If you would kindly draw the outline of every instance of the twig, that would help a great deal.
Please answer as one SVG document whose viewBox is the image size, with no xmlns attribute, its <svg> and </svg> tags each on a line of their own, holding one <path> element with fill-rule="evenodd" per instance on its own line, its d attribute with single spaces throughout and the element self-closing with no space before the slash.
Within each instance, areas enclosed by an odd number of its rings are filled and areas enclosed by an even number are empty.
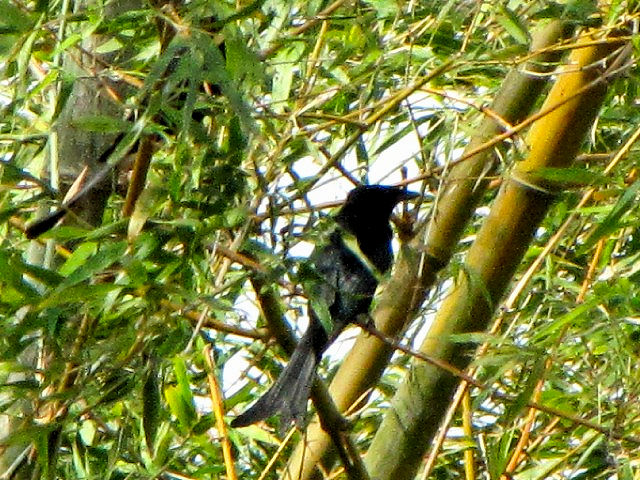
<svg viewBox="0 0 640 480">
<path fill-rule="evenodd" d="M 633 65 L 628 60 L 630 53 L 631 44 L 627 44 L 620 51 L 608 69 L 603 74 L 566 97 L 561 101 L 546 108 L 527 118 L 511 128 L 465 153 L 464 155 L 447 165 L 447 168 L 458 164 L 470 159 L 479 153 L 484 151 L 514 136 L 522 130 L 540 119 L 568 103 L 585 94 L 591 90 L 611 80 Z M 445 167 L 439 167 L 401 183 L 408 184 L 432 177 L 433 175 L 442 171 Z"/>
<path fill-rule="evenodd" d="M 359 324 L 361 328 L 397 350 L 419 359 L 448 372 L 475 387 L 489 392 L 491 397 L 508 402 L 516 402 L 520 400 L 517 397 L 497 391 L 486 384 L 469 375 L 465 372 L 446 362 L 436 358 L 431 357 L 399 343 L 393 338 L 378 330 L 374 326 Z M 640 444 L 640 437 L 629 435 L 624 435 L 609 428 L 563 411 L 553 407 L 545 405 L 532 401 L 528 401 L 525 406 L 562 418 L 594 430 L 616 439 L 622 439 Z"/>
<path fill-rule="evenodd" d="M 270 47 L 261 51 L 257 56 L 261 59 L 265 59 L 269 57 L 278 49 L 285 38 L 295 38 L 325 19 L 341 6 L 348 0 L 337 0 L 299 27 L 296 28 L 291 31 L 288 36 L 284 35 L 280 37 L 282 39 Z"/>
<path fill-rule="evenodd" d="M 270 338 L 270 334 L 268 330 L 263 328 L 253 329 L 246 329 L 228 324 L 213 318 L 207 318 L 202 322 L 202 326 L 223 332 L 253 339 L 267 340 Z M 179 313 L 180 315 L 197 324 L 201 318 L 201 314 L 195 311 L 184 311 L 183 307 L 175 303 L 165 299 L 161 299 L 160 304 L 164 307 Z"/>
<path fill-rule="evenodd" d="M 215 374 L 216 370 L 212 353 L 212 348 L 210 344 L 206 344 L 203 350 L 203 354 L 207 365 L 207 375 L 214 416 L 216 420 L 216 427 L 218 431 L 221 443 L 224 461 L 228 480 L 237 480 L 237 476 L 235 471 L 234 462 L 231 445 L 224 417 L 224 410 L 222 394 L 219 383 Z"/>
</svg>

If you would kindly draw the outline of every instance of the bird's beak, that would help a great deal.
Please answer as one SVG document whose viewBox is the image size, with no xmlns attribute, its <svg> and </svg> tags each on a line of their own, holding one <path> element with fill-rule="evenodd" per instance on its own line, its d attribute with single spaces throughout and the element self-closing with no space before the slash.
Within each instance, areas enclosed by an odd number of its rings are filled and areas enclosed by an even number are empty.
<svg viewBox="0 0 640 480">
<path fill-rule="evenodd" d="M 420 193 L 411 191 L 405 189 L 401 192 L 399 196 L 398 201 L 399 202 L 410 200 L 420 197 Z"/>
</svg>

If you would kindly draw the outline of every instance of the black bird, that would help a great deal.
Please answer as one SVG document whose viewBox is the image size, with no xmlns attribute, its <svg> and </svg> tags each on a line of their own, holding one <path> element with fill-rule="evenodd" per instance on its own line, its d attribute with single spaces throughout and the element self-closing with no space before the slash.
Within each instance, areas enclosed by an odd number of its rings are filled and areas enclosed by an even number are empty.
<svg viewBox="0 0 640 480">
<path fill-rule="evenodd" d="M 393 255 L 391 246 L 392 234 L 390 219 L 393 209 L 398 202 L 418 196 L 404 188 L 378 185 L 356 187 L 350 192 L 344 204 L 335 218 L 338 226 L 329 236 L 328 243 L 315 249 L 309 260 L 319 280 L 304 288 L 310 301 L 309 314 L 310 321 L 309 326 L 293 353 L 288 364 L 272 387 L 247 410 L 231 422 L 232 427 L 247 426 L 280 412 L 283 426 L 288 426 L 293 419 L 299 428 L 303 427 L 307 403 L 315 376 L 315 371 L 323 353 L 348 323 L 357 321 L 367 315 L 378 283 L 377 275 L 386 273 L 392 265 Z M 359 257 L 344 241 L 349 234 L 355 238 L 363 258 Z M 328 311 L 328 315 L 322 315 L 322 311 Z M 328 322 L 332 324 L 327 331 Z"/>
</svg>

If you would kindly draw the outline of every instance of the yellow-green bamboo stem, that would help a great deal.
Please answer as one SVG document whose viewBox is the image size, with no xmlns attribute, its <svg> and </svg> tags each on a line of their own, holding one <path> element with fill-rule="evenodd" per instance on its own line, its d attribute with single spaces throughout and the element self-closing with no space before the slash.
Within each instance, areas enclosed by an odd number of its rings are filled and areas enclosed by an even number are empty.
<svg viewBox="0 0 640 480">
<path fill-rule="evenodd" d="M 606 78 L 599 62 L 619 46 L 614 43 L 575 49 L 571 55 L 567 71 L 559 76 L 541 111 L 553 105 L 563 105 L 536 122 L 530 132 L 527 142 L 531 152 L 525 161 L 517 163 L 511 175 L 506 178 L 488 216 L 468 254 L 464 268 L 451 292 L 443 303 L 421 348 L 426 355 L 443 359 L 462 369 L 469 361 L 468 351 L 461 353 L 463 347 L 450 341 L 451 334 L 484 331 L 490 319 L 524 254 L 538 225 L 545 215 L 554 198 L 550 185 L 538 182 L 540 169 L 546 167 L 566 167 L 572 162 L 598 112 L 606 92 L 607 82 L 596 80 Z M 423 363 L 416 363 L 397 392 L 365 458 L 371 478 L 400 480 L 413 478 L 423 455 L 429 447 L 458 381 L 448 373 Z M 586 86 L 592 86 L 586 93 L 565 101 Z"/>
</svg>

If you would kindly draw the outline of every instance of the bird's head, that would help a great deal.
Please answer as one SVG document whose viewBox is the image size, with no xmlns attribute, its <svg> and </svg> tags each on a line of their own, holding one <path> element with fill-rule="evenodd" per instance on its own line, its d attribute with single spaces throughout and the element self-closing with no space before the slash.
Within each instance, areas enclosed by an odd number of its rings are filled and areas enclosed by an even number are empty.
<svg viewBox="0 0 640 480">
<path fill-rule="evenodd" d="M 399 202 L 417 197 L 417 193 L 407 191 L 406 188 L 378 185 L 359 186 L 350 192 L 345 202 L 335 218 L 336 222 L 346 231 L 355 236 L 360 250 L 379 272 L 384 273 L 391 267 L 393 256 L 391 246 L 392 234 L 390 219 L 393 209 Z"/>
<path fill-rule="evenodd" d="M 393 209 L 399 202 L 415 198 L 420 195 L 401 187 L 378 185 L 368 185 L 357 187 L 350 191 L 345 202 L 335 218 L 336 222 L 345 229 L 353 234 L 357 235 L 365 225 L 379 227 L 383 224 L 388 225 Z"/>
</svg>

